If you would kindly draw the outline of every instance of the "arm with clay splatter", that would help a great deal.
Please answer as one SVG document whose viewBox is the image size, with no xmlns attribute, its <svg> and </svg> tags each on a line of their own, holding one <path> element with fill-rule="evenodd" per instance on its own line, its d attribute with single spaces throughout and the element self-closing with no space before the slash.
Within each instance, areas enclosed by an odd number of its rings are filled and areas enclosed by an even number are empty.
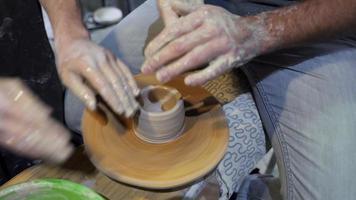
<svg viewBox="0 0 356 200">
<path fill-rule="evenodd" d="M 39 0 L 47 12 L 53 28 L 55 37 L 55 48 L 57 67 L 62 82 L 77 96 L 84 102 L 89 109 L 95 109 L 97 104 L 95 96 L 97 92 L 117 114 L 123 114 L 127 117 L 132 116 L 139 106 L 134 97 L 139 94 L 139 90 L 132 75 L 126 65 L 119 60 L 109 51 L 101 47 L 90 41 L 89 34 L 82 21 L 81 14 L 77 0 Z"/>
<path fill-rule="evenodd" d="M 200 85 L 230 70 L 234 67 L 238 67 L 246 63 L 256 56 L 280 49 L 321 38 L 343 33 L 355 26 L 356 18 L 356 1 L 352 0 L 307 0 L 290 7 L 278 9 L 274 11 L 262 13 L 254 16 L 243 17 L 232 14 L 221 8 L 209 5 L 191 6 L 173 6 L 172 10 L 180 16 L 171 23 L 166 25 L 165 29 L 152 41 L 148 45 L 145 51 L 146 59 L 142 67 L 143 73 L 155 73 L 158 80 L 165 82 L 182 73 L 196 69 L 208 63 L 208 66 L 185 77 L 185 83 L 189 85 Z"/>
<path fill-rule="evenodd" d="M 271 38 L 275 39 L 270 49 L 278 49 L 296 45 L 317 40 L 323 40 L 340 35 L 345 34 L 354 33 L 356 30 L 356 1 L 352 0 L 308 0 L 293 6 L 284 8 L 263 14 L 257 15 L 263 19 Z"/>
</svg>

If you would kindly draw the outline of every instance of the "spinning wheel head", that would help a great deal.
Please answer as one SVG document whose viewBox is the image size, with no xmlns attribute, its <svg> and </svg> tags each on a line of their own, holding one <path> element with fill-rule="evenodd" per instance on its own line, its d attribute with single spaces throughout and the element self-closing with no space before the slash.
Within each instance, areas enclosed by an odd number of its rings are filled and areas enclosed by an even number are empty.
<svg viewBox="0 0 356 200">
<path fill-rule="evenodd" d="M 138 187 L 157 190 L 176 188 L 190 183 L 205 176 L 214 169 L 223 157 L 228 143 L 228 128 L 221 107 L 213 97 L 201 87 L 189 87 L 184 84 L 184 76 L 162 85 L 153 76 L 137 75 L 136 79 L 138 84 L 147 95 L 142 95 L 140 113 L 133 119 L 122 119 L 116 116 L 108 110 L 93 112 L 85 111 L 82 124 L 84 143 L 92 161 L 97 168 L 113 179 L 131 185 Z M 146 126 L 141 132 L 137 130 L 144 124 L 141 120 L 154 121 L 158 115 L 158 122 L 152 122 L 161 130 L 166 129 L 155 137 L 156 142 L 148 141 L 147 136 L 153 138 Z M 154 104 L 158 102 L 158 108 L 145 108 L 144 100 Z M 121 127 L 119 121 L 125 125 L 125 129 Z M 142 139 L 142 135 L 147 137 Z M 168 100 L 163 102 L 164 98 Z"/>
</svg>

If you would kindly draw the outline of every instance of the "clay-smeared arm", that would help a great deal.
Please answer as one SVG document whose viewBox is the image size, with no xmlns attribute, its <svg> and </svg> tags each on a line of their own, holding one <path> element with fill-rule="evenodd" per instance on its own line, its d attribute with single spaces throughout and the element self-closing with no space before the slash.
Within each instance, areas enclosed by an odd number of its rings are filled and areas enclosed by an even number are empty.
<svg viewBox="0 0 356 200">
<path fill-rule="evenodd" d="M 285 8 L 259 15 L 262 19 L 263 17 L 269 33 L 275 41 L 271 43 L 270 49 L 283 48 L 296 45 L 307 42 L 311 42 L 315 40 L 321 40 L 336 36 L 337 35 L 348 33 L 355 33 L 356 29 L 356 1 L 352 0 L 308 0 L 293 6 Z"/>
</svg>

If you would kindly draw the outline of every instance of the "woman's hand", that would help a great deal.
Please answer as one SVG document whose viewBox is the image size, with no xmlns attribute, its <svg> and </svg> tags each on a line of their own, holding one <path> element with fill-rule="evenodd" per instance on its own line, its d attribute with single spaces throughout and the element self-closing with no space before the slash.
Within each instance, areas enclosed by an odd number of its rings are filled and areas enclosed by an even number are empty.
<svg viewBox="0 0 356 200">
<path fill-rule="evenodd" d="M 57 66 L 59 74 L 64 84 L 68 88 L 85 103 L 87 107 L 93 110 L 96 108 L 96 100 L 95 96 L 97 92 L 117 114 L 123 114 L 127 117 L 132 116 L 138 108 L 138 104 L 135 98 L 139 93 L 139 90 L 131 73 L 125 64 L 119 60 L 109 51 L 99 46 L 87 39 L 75 39 L 69 43 L 57 45 Z"/>
<path fill-rule="evenodd" d="M 178 7 L 173 8 L 176 12 L 187 13 L 185 16 L 181 17 L 171 24 L 168 24 L 162 32 L 152 41 L 148 45 L 145 51 L 146 59 L 142 68 L 142 73 L 151 73 L 156 72 L 156 78 L 162 82 L 166 82 L 176 76 L 185 72 L 197 69 L 203 65 L 208 64 L 204 69 L 189 75 L 185 79 L 186 85 L 200 85 L 226 72 L 232 68 L 241 66 L 256 56 L 262 54 L 268 50 L 270 40 L 268 32 L 265 27 L 264 18 L 259 16 L 245 17 L 234 15 L 219 7 L 205 5 L 203 6 L 193 7 L 189 10 Z"/>
<path fill-rule="evenodd" d="M 22 82 L 16 79 L 6 78 L 0 78 L 0 145 L 16 153 L 35 159 L 42 159 L 46 161 L 57 163 L 65 161 L 69 156 L 73 150 L 73 148 L 69 141 L 70 141 L 70 135 L 62 126 L 50 117 L 51 110 L 32 94 L 29 89 L 22 84 Z"/>
</svg>

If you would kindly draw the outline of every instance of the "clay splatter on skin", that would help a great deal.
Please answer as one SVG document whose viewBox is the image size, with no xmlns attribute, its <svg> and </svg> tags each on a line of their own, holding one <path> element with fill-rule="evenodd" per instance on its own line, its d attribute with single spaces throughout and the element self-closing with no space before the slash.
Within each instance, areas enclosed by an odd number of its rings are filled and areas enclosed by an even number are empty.
<svg viewBox="0 0 356 200">
<path fill-rule="evenodd" d="M 288 39 L 285 35 L 287 23 L 283 19 L 292 13 L 297 12 L 300 7 L 296 4 L 288 4 L 288 7 L 278 10 L 242 17 L 233 14 L 219 7 L 206 5 L 192 6 L 187 6 L 186 0 L 174 0 L 165 2 L 160 8 L 162 13 L 169 8 L 183 15 L 166 25 L 165 29 L 148 45 L 145 51 L 146 60 L 142 68 L 142 73 L 156 73 L 157 79 L 165 83 L 174 77 L 185 72 L 194 70 L 208 63 L 208 66 L 199 71 L 189 75 L 185 78 L 185 83 L 192 86 L 201 85 L 208 81 L 217 77 L 230 70 L 241 66 L 245 64 L 255 57 L 279 49 L 285 44 Z M 174 7 L 174 3 L 180 2 L 180 6 Z M 168 16 L 161 15 L 164 18 Z"/>
<path fill-rule="evenodd" d="M 157 71 L 157 79 L 163 82 L 169 81 L 173 77 L 185 71 L 192 70 L 209 61 L 209 66 L 202 70 L 186 77 L 185 82 L 188 85 L 200 85 L 213 78 L 224 73 L 234 67 L 238 67 L 244 64 L 256 56 L 265 52 L 267 48 L 268 40 L 272 40 L 265 25 L 265 20 L 264 16 L 247 18 L 234 15 L 221 8 L 210 6 L 201 6 L 186 16 L 182 17 L 174 24 L 166 27 L 158 37 L 149 44 L 146 51 L 147 59 L 143 67 L 143 73 L 149 73 Z M 168 62 L 177 58 L 176 62 L 168 63 Z"/>
</svg>

